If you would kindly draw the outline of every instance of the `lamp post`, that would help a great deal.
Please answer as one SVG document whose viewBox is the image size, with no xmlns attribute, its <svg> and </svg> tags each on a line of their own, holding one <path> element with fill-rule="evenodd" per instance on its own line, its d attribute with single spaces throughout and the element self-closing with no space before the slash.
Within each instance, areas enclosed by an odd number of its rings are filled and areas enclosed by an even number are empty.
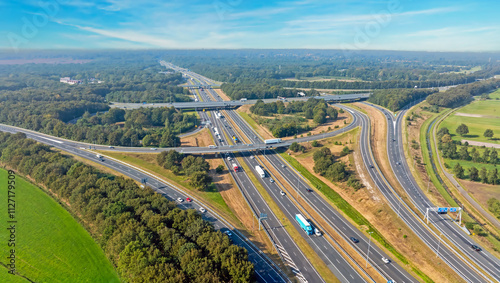
<svg viewBox="0 0 500 283">
<path fill-rule="evenodd" d="M 369 241 L 369 245 L 367 251 L 366 260 L 366 264 L 365 268 L 367 268 L 368 262 L 369 251 L 371 246 L 371 237 L 373 232 L 368 232 L 370 235 Z"/>
<path fill-rule="evenodd" d="M 438 259 L 439 255 L 440 242 L 441 242 L 442 233 L 440 233 L 440 236 L 438 246 L 436 258 L 437 257 Z"/>
</svg>

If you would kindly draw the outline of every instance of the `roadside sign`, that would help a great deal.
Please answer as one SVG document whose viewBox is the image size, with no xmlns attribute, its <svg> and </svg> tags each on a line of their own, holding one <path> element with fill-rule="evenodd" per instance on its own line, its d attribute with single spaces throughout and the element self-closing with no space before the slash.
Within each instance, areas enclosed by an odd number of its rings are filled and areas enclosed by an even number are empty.
<svg viewBox="0 0 500 283">
<path fill-rule="evenodd" d="M 450 208 L 450 210 L 448 211 L 453 212 L 457 212 L 457 208 Z"/>
<path fill-rule="evenodd" d="M 444 207 L 439 207 L 438 210 L 438 214 L 446 214 L 448 212 L 448 208 Z"/>
</svg>

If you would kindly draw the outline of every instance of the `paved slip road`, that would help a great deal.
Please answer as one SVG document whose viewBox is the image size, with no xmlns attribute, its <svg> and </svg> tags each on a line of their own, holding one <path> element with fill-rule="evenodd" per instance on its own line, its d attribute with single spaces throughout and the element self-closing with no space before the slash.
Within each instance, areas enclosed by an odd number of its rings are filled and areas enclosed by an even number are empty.
<svg viewBox="0 0 500 283">
<path fill-rule="evenodd" d="M 446 237 L 452 242 L 452 246 L 444 245 L 441 241 L 441 248 L 439 251 L 439 256 L 468 282 L 487 282 L 491 280 L 485 278 L 484 273 L 485 271 L 499 282 L 500 278 L 500 267 L 499 260 L 486 251 L 478 252 L 471 249 L 471 244 L 476 244 L 449 216 L 445 216 L 435 213 L 429 212 L 430 219 L 430 223 L 436 227 L 444 237 Z M 386 116 L 388 123 L 388 139 L 387 143 L 388 151 L 388 156 L 391 167 L 398 181 L 408 194 L 412 202 L 424 216 L 428 207 L 434 207 L 417 184 L 410 170 L 404 154 L 404 149 L 402 145 L 402 135 L 403 117 L 407 110 L 406 108 L 395 117 L 392 113 L 381 107 L 367 104 L 381 110 Z M 410 226 L 415 231 L 421 231 L 417 233 L 432 249 L 436 251 L 439 244 L 439 235 L 427 229 L 425 223 L 405 205 L 398 204 L 400 198 L 391 187 L 390 190 L 383 191 L 386 196 L 392 194 L 391 203 L 394 210 L 401 214 L 405 213 L 411 213 L 415 219 L 415 223 Z M 480 266 L 484 270 L 478 270 L 467 263 L 470 259 Z M 460 250 L 466 255 L 465 257 L 459 256 L 453 249 L 455 248 Z M 371 169 L 370 173 L 374 172 L 378 170 Z M 391 186 L 384 185 L 388 188 Z"/>
<path fill-rule="evenodd" d="M 185 200 L 189 196 L 194 202 L 182 202 L 177 205 L 182 209 L 194 209 L 199 210 L 200 206 L 206 208 L 206 212 L 202 215 L 204 219 L 211 222 L 217 230 L 224 232 L 230 230 L 233 232 L 231 238 L 234 243 L 244 248 L 248 251 L 249 259 L 255 266 L 256 275 L 258 282 L 289 282 L 288 278 L 254 245 L 228 222 L 209 208 L 205 206 L 195 198 L 181 191 L 173 186 L 158 179 L 141 170 L 118 161 L 105 157 L 100 161 L 96 157 L 96 153 L 85 149 L 81 149 L 56 138 L 50 139 L 40 135 L 28 133 L 27 137 L 78 156 L 92 161 L 99 162 L 104 166 L 121 173 L 137 181 L 147 178 L 147 185 L 170 200 L 175 201 L 180 197 Z M 0 131 L 15 133 L 18 131 L 0 126 Z"/>
<path fill-rule="evenodd" d="M 264 156 L 285 179 L 290 180 L 288 183 L 297 191 L 291 193 L 295 195 L 300 194 L 305 200 L 309 201 L 318 213 L 339 232 L 354 249 L 365 258 L 367 253 L 369 239 L 341 215 L 319 196 L 315 193 L 307 192 L 306 187 L 312 190 L 290 165 L 282 167 L 286 162 L 273 151 L 264 149 L 261 152 Z M 371 245 L 368 262 L 379 271 L 384 278 L 396 280 L 396 282 L 418 282 L 400 266 L 393 262 L 386 264 L 382 262 L 381 257 L 391 258 L 382 252 L 377 246 Z M 299 212 L 298 210 L 289 199 L 287 195 L 283 196 L 279 194 L 280 189 L 276 182 L 272 183 L 268 180 L 272 177 L 260 178 L 257 176 L 262 185 L 265 187 L 275 202 L 279 205 L 281 210 L 291 219 L 294 219 L 294 214 Z M 247 138 L 256 142 L 263 142 L 246 122 L 233 110 L 225 111 L 244 133 Z M 234 135 L 239 137 L 238 133 L 232 129 L 231 125 L 224 119 L 215 119 L 222 121 L 218 128 L 223 128 L 228 130 L 228 136 Z M 259 163 L 256 159 L 252 159 L 250 153 L 243 153 L 245 162 L 253 169 Z M 353 116 L 353 123 L 346 128 L 350 129 L 358 125 L 359 118 L 357 114 L 347 109 Z M 321 247 L 321 243 L 314 243 L 313 240 L 323 238 L 312 236 L 308 241 L 312 247 L 317 246 Z M 350 242 L 349 237 L 355 236 L 360 241 L 357 245 Z M 351 272 L 343 278 L 349 280 L 346 282 L 355 282 Z M 315 136 L 307 137 L 307 141 L 323 138 L 323 134 Z M 212 95 L 216 98 L 218 98 L 217 94 L 210 89 L 206 89 L 202 94 L 212 91 Z M 343 129 L 335 132 L 337 134 L 342 133 L 346 130 Z M 298 230 L 302 231 L 296 223 L 292 221 Z M 324 250 L 327 250 L 327 246 L 323 244 Z M 332 264 L 330 259 L 330 263 L 325 261 L 328 265 Z M 321 256 L 322 253 L 317 253 Z"/>
<path fill-rule="evenodd" d="M 276 216 L 272 211 L 247 174 L 252 174 L 252 172 L 245 172 L 243 171 L 235 172 L 231 170 L 233 162 L 241 167 L 241 166 L 231 153 L 227 153 L 223 159 L 235 182 L 242 193 L 247 200 L 250 207 L 256 216 L 266 212 L 268 219 L 262 222 L 262 226 L 268 236 L 286 265 L 290 267 L 292 271 L 299 281 L 304 282 L 324 282 L 314 267 L 305 256 Z M 215 113 L 212 112 L 210 116 L 205 112 L 200 112 L 201 118 L 210 121 L 211 127 L 209 126 L 217 146 L 228 143 L 227 139 L 223 132 L 227 123 L 224 119 L 219 119 L 215 118 Z M 200 90 L 200 99 L 204 100 L 209 99 L 208 94 Z M 221 133 L 219 141 L 215 134 L 215 127 Z M 231 161 L 226 158 L 233 157 Z M 227 137 L 231 136 L 229 132 Z"/>
</svg>

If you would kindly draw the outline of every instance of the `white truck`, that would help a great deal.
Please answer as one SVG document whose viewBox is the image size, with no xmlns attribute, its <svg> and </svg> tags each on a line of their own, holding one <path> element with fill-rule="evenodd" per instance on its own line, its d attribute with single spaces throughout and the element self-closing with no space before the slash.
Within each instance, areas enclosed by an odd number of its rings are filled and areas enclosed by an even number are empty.
<svg viewBox="0 0 500 283">
<path fill-rule="evenodd" d="M 265 178 L 265 176 L 266 176 L 264 171 L 261 166 L 257 165 L 256 167 L 255 165 L 255 169 L 260 176 L 261 178 Z"/>
<path fill-rule="evenodd" d="M 238 172 L 239 170 L 239 168 L 237 164 L 234 163 L 232 164 L 234 172 Z"/>
<path fill-rule="evenodd" d="M 282 139 L 278 139 L 280 138 L 276 139 L 268 139 L 263 142 L 266 144 L 270 144 L 281 143 L 282 141 Z"/>
<path fill-rule="evenodd" d="M 240 101 L 242 102 L 247 101 L 247 98 L 241 98 Z"/>
</svg>

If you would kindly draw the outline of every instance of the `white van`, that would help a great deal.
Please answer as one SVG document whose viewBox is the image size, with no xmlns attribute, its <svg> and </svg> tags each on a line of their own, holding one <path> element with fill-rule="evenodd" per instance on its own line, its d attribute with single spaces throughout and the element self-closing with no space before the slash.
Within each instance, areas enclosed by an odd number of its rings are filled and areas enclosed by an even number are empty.
<svg viewBox="0 0 500 283">
<path fill-rule="evenodd" d="M 322 236 L 322 234 L 320 230 L 316 228 L 314 228 L 315 234 L 317 236 Z"/>
</svg>

